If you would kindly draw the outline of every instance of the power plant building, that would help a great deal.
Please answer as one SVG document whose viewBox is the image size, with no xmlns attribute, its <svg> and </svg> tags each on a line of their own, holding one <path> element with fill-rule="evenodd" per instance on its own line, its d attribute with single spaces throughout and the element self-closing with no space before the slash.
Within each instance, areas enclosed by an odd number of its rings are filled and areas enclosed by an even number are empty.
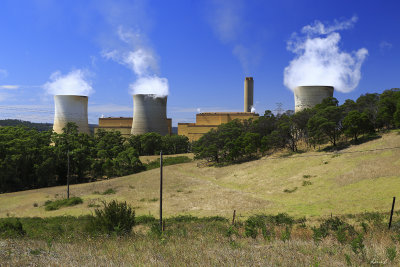
<svg viewBox="0 0 400 267">
<path fill-rule="evenodd" d="M 196 141 L 200 139 L 204 134 L 208 132 L 212 129 L 216 129 L 220 124 L 227 123 L 233 120 L 237 119 L 241 120 L 245 120 L 257 118 L 259 114 L 248 112 L 210 112 L 206 113 L 202 113 L 196 114 L 196 123 L 178 123 L 178 135 L 184 135 L 188 137 L 190 141 Z"/>
<path fill-rule="evenodd" d="M 184 135 L 188 137 L 190 141 L 196 141 L 200 139 L 204 134 L 208 132 L 212 129 L 216 129 L 220 125 L 231 121 L 237 119 L 242 120 L 255 119 L 260 115 L 255 113 L 250 112 L 253 106 L 254 82 L 252 77 L 246 77 L 244 83 L 244 112 L 212 112 L 202 113 L 196 114 L 196 123 L 178 123 L 178 135 Z"/>
<path fill-rule="evenodd" d="M 294 89 L 295 105 L 295 112 L 297 112 L 307 108 L 312 108 L 316 105 L 322 103 L 323 99 L 327 98 L 328 97 L 333 97 L 334 88 L 331 86 L 299 86 Z"/>
<path fill-rule="evenodd" d="M 53 128 L 53 131 L 59 134 L 63 133 L 63 129 L 68 122 L 72 122 L 76 124 L 80 133 L 84 133 L 89 134 L 90 132 L 88 122 L 88 96 L 70 95 L 54 95 L 55 111 Z"/>
<path fill-rule="evenodd" d="M 132 124 L 133 118 L 131 117 L 109 117 L 105 118 L 99 118 L 98 127 L 95 127 L 94 131 L 95 135 L 99 129 L 101 129 L 107 131 L 119 131 L 123 137 L 129 138 L 130 135 L 131 137 Z M 172 119 L 167 117 L 166 121 L 168 129 L 168 134 L 171 135 L 172 133 Z"/>
<path fill-rule="evenodd" d="M 167 100 L 167 96 L 163 97 L 159 97 L 155 95 L 147 94 L 137 94 L 133 96 L 133 119 L 131 133 L 133 135 L 142 134 L 150 132 L 155 132 L 161 135 L 168 135 L 168 127 L 166 114 Z"/>
</svg>

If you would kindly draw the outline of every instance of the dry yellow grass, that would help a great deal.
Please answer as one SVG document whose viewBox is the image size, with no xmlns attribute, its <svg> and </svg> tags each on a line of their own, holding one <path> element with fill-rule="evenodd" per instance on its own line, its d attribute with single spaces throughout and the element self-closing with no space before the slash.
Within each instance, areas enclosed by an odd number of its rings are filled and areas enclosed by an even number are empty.
<svg viewBox="0 0 400 267">
<path fill-rule="evenodd" d="M 259 160 L 225 167 L 197 167 L 197 162 L 168 166 L 164 168 L 164 215 L 169 216 L 183 214 L 189 214 L 199 216 L 208 216 L 212 215 L 231 216 L 234 209 L 242 216 L 257 213 L 275 214 L 279 212 L 285 212 L 295 216 L 318 216 L 332 214 L 356 213 L 367 211 L 389 211 L 392 197 L 400 192 L 400 149 L 384 150 L 373 150 L 400 146 L 400 136 L 398 132 L 392 132 L 379 139 L 343 150 L 341 154 L 314 152 L 305 153 L 282 158 L 266 157 Z M 87 204 L 100 204 L 102 200 L 116 199 L 126 201 L 134 207 L 138 215 L 149 213 L 157 217 L 158 212 L 159 182 L 159 170 L 155 169 L 133 175 L 98 182 L 71 186 L 71 195 L 83 198 L 83 204 L 54 211 L 44 211 L 44 201 L 65 197 L 65 186 L 11 193 L 0 195 L 0 217 L 13 216 L 38 216 L 79 215 L 91 213 L 95 209 Z M 105 195 L 94 194 L 96 191 L 103 192 L 111 187 L 117 194 Z M 296 189 L 293 193 L 284 193 L 285 189 Z M 311 185 L 303 186 L 303 181 L 310 181 Z M 40 207 L 32 207 L 35 202 Z"/>
</svg>

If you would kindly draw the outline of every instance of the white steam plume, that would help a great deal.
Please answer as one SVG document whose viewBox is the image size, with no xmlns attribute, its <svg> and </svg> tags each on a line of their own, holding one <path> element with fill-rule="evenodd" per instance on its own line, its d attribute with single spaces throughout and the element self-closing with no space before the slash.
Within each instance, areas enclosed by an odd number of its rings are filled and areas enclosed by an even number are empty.
<svg viewBox="0 0 400 267">
<path fill-rule="evenodd" d="M 351 19 L 343 21 L 337 21 L 332 25 L 326 26 L 317 20 L 313 25 L 308 25 L 302 28 L 302 32 L 303 36 L 298 36 L 295 32 L 288 42 L 287 49 L 297 55 L 295 57 L 284 70 L 284 85 L 292 90 L 297 86 L 312 85 L 325 85 L 334 86 L 335 90 L 342 92 L 349 92 L 356 88 L 361 78 L 361 66 L 368 54 L 368 50 L 364 48 L 348 53 L 340 51 L 339 44 L 341 38 L 339 33 L 334 31 L 352 28 L 357 19 L 354 15 Z"/>
<path fill-rule="evenodd" d="M 93 92 L 93 88 L 92 88 L 91 83 L 87 78 L 87 73 L 79 69 L 72 71 L 66 75 L 62 75 L 61 72 L 57 71 L 51 74 L 50 81 L 44 84 L 43 87 L 48 94 L 59 95 L 82 95 L 87 96 Z"/>
<path fill-rule="evenodd" d="M 169 92 L 168 80 L 166 78 L 162 78 L 157 75 L 158 69 L 158 61 L 156 56 L 152 49 L 144 44 L 145 37 L 138 32 L 124 30 L 122 27 L 118 27 L 118 33 L 119 39 L 127 45 L 129 46 L 128 49 L 123 49 L 108 51 L 102 53 L 103 57 L 114 60 L 114 61 L 127 67 L 133 71 L 136 75 L 137 79 L 134 83 L 130 84 L 131 94 L 152 94 L 158 97 L 168 96 Z"/>
</svg>

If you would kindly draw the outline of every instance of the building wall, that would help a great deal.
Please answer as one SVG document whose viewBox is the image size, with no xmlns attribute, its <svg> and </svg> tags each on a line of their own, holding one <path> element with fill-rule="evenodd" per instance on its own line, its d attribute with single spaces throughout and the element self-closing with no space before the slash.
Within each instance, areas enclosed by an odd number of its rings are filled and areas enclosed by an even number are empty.
<svg viewBox="0 0 400 267">
<path fill-rule="evenodd" d="M 208 132 L 212 129 L 216 129 L 219 125 L 223 123 L 227 123 L 235 119 L 246 120 L 252 118 L 256 118 L 260 115 L 254 113 L 246 112 L 219 112 L 221 113 L 215 112 L 217 113 L 200 113 L 196 115 L 196 123 L 178 123 L 178 134 L 187 136 L 189 139 L 189 141 L 196 141 L 201 138 L 204 134 Z"/>
<path fill-rule="evenodd" d="M 132 117 L 111 117 L 107 118 L 99 118 L 99 126 L 94 129 L 95 135 L 99 128 L 107 131 L 119 131 L 124 137 L 128 137 L 131 135 L 131 131 L 133 119 Z M 170 136 L 172 133 L 172 120 L 171 118 L 167 118 L 168 132 Z"/>
</svg>

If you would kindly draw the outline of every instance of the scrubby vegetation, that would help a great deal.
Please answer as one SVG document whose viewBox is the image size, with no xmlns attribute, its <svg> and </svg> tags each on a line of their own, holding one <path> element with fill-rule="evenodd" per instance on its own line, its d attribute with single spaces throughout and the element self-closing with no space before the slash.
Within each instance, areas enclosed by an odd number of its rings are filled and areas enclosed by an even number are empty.
<svg viewBox="0 0 400 267">
<path fill-rule="evenodd" d="M 62 207 L 74 206 L 83 203 L 83 200 L 79 197 L 72 197 L 68 199 L 61 199 L 53 201 L 49 200 L 45 202 L 44 206 L 46 211 L 58 210 L 59 209 Z"/>
<path fill-rule="evenodd" d="M 215 130 L 210 131 L 193 144 L 193 150 L 195 158 L 208 160 L 219 164 L 239 162 L 255 158 L 280 149 L 286 148 L 298 153 L 298 147 L 300 143 L 306 144 L 306 147 L 313 147 L 314 149 L 322 144 L 330 143 L 330 148 L 337 149 L 348 144 L 348 138 L 352 138 L 353 143 L 358 143 L 362 135 L 366 140 L 378 130 L 400 127 L 400 90 L 396 88 L 385 91 L 381 94 L 369 94 L 361 95 L 356 101 L 346 100 L 340 107 L 338 100 L 332 97 L 324 99 L 322 103 L 311 109 L 306 109 L 300 112 L 295 113 L 288 111 L 282 114 L 275 115 L 269 110 L 265 111 L 264 115 L 257 119 L 242 122 L 237 120 L 221 125 Z"/>
<path fill-rule="evenodd" d="M 146 170 L 146 166 L 139 160 L 139 156 L 159 154 L 162 149 L 164 154 L 183 153 L 188 152 L 189 144 L 187 137 L 177 136 L 167 136 L 163 137 L 155 133 L 133 136 L 126 140 L 119 132 L 107 132 L 99 130 L 95 136 L 79 133 L 75 124 L 69 122 L 61 135 L 48 131 L 40 131 L 23 127 L 0 127 L 0 193 L 36 188 L 66 184 L 67 180 L 68 166 L 69 161 L 70 182 L 77 183 L 91 181 L 101 178 L 128 175 Z M 180 157 L 179 159 L 168 159 L 166 165 L 188 161 Z"/>
<path fill-rule="evenodd" d="M 34 263 L 40 265 L 58 264 L 65 265 L 76 263 L 87 265 L 105 264 L 110 265 L 146 265 L 151 262 L 158 265 L 236 265 L 331 266 L 389 264 L 395 266 L 400 263 L 397 253 L 400 247 L 400 221 L 395 222 L 391 230 L 387 229 L 388 214 L 374 213 L 353 214 L 316 219 L 309 221 L 305 218 L 295 218 L 283 213 L 276 215 L 259 214 L 235 221 L 219 216 L 202 218 L 186 215 L 166 218 L 163 232 L 155 217 L 148 215 L 136 217 L 133 208 L 123 202 L 112 201 L 106 204 L 93 215 L 77 217 L 66 216 L 47 218 L 0 218 L 0 242 L 1 246 L 0 261 L 5 264 L 22 265 L 26 263 Z"/>
</svg>

